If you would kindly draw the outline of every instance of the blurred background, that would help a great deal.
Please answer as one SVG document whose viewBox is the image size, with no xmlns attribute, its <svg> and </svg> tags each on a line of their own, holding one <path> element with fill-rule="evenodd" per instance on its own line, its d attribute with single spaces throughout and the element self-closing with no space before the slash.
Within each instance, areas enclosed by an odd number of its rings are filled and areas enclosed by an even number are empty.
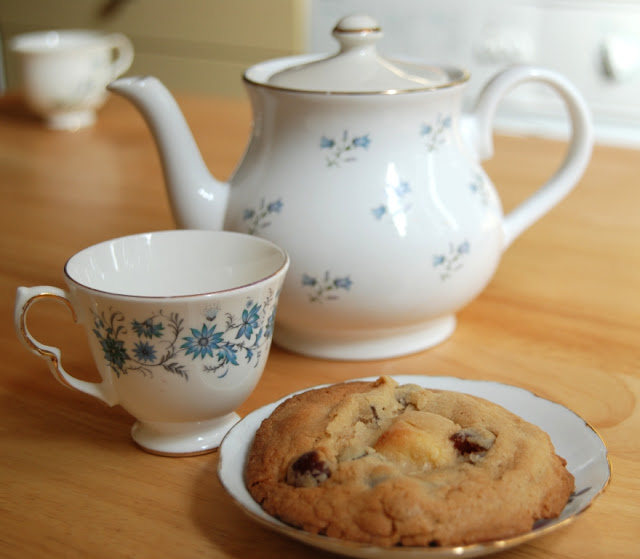
<svg viewBox="0 0 640 559">
<path fill-rule="evenodd" d="M 11 92 L 20 86 L 13 60 L 7 50 L 7 41 L 16 34 L 33 30 L 63 28 L 88 28 L 125 32 L 133 42 L 137 53 L 129 74 L 156 74 L 171 90 L 214 95 L 245 97 L 241 76 L 247 67 L 263 60 L 307 52 L 334 52 L 337 46 L 330 31 L 340 17 L 357 11 L 377 18 L 385 34 L 379 48 L 385 56 L 420 58 L 428 62 L 447 63 L 465 67 L 473 73 L 464 98 L 467 109 L 487 79 L 501 68 L 516 63 L 538 64 L 557 70 L 569 78 L 584 94 L 594 115 L 598 143 L 640 147 L 640 0 L 393 0 L 56 0 L 0 0 L 0 92 Z M 496 121 L 497 131 L 564 138 L 568 133 L 563 105 L 544 87 L 522 86 L 513 91 L 502 105 Z"/>
</svg>

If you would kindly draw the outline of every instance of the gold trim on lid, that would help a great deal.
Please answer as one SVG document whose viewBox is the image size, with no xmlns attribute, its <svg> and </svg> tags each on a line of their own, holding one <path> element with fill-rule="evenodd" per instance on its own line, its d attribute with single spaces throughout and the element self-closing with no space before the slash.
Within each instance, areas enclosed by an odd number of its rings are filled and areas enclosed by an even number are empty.
<svg viewBox="0 0 640 559">
<path fill-rule="evenodd" d="M 361 33 L 380 32 L 383 30 L 379 27 L 361 28 L 355 29 L 348 29 L 342 28 L 338 24 L 333 30 L 334 33 Z"/>
</svg>

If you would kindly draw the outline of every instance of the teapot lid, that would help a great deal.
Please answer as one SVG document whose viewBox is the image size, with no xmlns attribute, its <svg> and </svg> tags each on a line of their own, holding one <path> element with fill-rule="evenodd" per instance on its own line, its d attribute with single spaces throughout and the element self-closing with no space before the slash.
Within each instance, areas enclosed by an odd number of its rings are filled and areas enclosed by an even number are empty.
<svg viewBox="0 0 640 559">
<path fill-rule="evenodd" d="M 340 50 L 334 55 L 304 64 L 292 66 L 274 73 L 266 80 L 265 84 L 283 89 L 310 92 L 335 93 L 394 93 L 442 88 L 467 81 L 470 75 L 464 70 L 452 67 L 425 65 L 420 63 L 386 59 L 377 52 L 376 42 L 383 37 L 383 32 L 376 20 L 366 15 L 350 15 L 341 19 L 334 28 L 332 34 L 340 44 Z"/>
</svg>

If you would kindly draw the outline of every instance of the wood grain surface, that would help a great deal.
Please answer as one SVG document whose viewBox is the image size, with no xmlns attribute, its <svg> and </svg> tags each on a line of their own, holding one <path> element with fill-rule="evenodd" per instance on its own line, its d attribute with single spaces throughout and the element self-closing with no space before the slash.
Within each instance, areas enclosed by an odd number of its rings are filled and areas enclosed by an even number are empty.
<svg viewBox="0 0 640 559">
<path fill-rule="evenodd" d="M 55 381 L 44 362 L 19 345 L 12 321 L 16 287 L 46 284 L 63 287 L 62 268 L 72 254 L 88 245 L 122 235 L 174 227 L 153 139 L 138 113 L 123 99 L 111 97 L 94 128 L 71 133 L 46 131 L 25 109 L 17 96 L 0 99 L 0 289 L 3 320 L 0 324 L 0 511 L 0 556 L 39 558 L 178 557 L 182 559 L 332 557 L 259 527 L 234 505 L 216 480 L 217 453 L 187 458 L 163 458 L 140 451 L 129 438 L 132 418 L 119 407 L 110 408 Z M 614 475 L 608 488 L 576 522 L 543 538 L 502 553 L 504 558 L 633 558 L 640 554 L 640 151 L 597 146 L 587 172 L 577 189 L 549 214 L 518 238 L 505 254 L 496 275 L 484 292 L 458 315 L 458 329 L 449 340 L 427 351 L 397 359 L 348 363 L 305 358 L 274 347 L 261 382 L 239 412 L 243 414 L 293 391 L 318 384 L 380 374 L 422 374 L 493 380 L 518 385 L 573 409 L 599 432 L 608 446 Z M 210 168 L 218 178 L 227 179 L 241 156 L 250 130 L 250 109 L 243 101 L 182 96 L 178 98 Z M 485 165 L 497 186 L 507 210 L 534 190 L 555 169 L 565 150 L 564 144 L 541 139 L 498 137 L 495 157 Z M 61 348 L 66 369 L 82 379 L 97 380 L 83 330 L 61 304 L 43 302 L 30 312 L 30 329 L 41 341 Z"/>
</svg>

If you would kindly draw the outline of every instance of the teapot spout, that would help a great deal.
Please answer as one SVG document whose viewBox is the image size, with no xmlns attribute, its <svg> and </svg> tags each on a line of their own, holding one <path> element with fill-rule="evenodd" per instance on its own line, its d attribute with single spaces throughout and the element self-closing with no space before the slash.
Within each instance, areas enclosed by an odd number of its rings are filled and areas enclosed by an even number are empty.
<svg viewBox="0 0 640 559">
<path fill-rule="evenodd" d="M 120 78 L 109 84 L 108 89 L 125 97 L 135 105 L 143 116 L 151 131 L 159 151 L 165 180 L 174 217 L 179 228 L 203 229 L 222 229 L 227 205 L 229 185 L 215 179 L 210 173 L 202 157 L 187 123 L 174 98 L 165 86 L 153 76 L 133 76 Z"/>
</svg>

